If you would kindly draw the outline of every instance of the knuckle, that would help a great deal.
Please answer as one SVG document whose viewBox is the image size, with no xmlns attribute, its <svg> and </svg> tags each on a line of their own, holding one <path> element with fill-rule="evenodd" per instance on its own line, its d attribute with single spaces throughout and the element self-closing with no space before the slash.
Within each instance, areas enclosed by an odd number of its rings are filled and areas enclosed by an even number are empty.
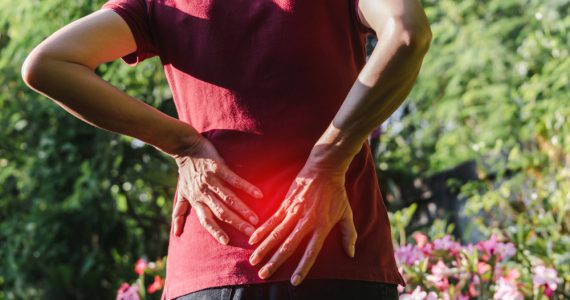
<svg viewBox="0 0 570 300">
<path fill-rule="evenodd" d="M 316 250 L 312 248 L 308 249 L 307 248 L 306 256 L 308 259 L 312 259 L 316 254 Z"/>
<path fill-rule="evenodd" d="M 209 186 L 208 185 L 205 181 L 200 181 L 198 185 L 198 189 L 201 193 L 205 193 L 208 189 Z"/>
<path fill-rule="evenodd" d="M 205 229 L 209 232 L 213 234 L 216 234 L 218 230 L 215 227 L 212 223 L 212 221 L 206 218 L 205 219 L 203 224 L 202 224 Z"/>
<path fill-rule="evenodd" d="M 290 242 L 285 242 L 278 250 L 278 252 L 283 255 L 286 255 L 290 253 L 292 249 L 292 246 Z"/>
<path fill-rule="evenodd" d="M 220 206 L 217 205 L 216 204 L 212 210 L 213 212 L 218 218 L 223 219 L 227 218 L 228 214 L 226 210 Z"/>
<path fill-rule="evenodd" d="M 265 228 L 274 226 L 277 222 L 277 219 L 275 217 L 271 217 L 268 221 L 267 219 L 266 225 L 262 226 Z"/>
<path fill-rule="evenodd" d="M 223 202 L 224 202 L 230 206 L 233 206 L 235 203 L 235 201 L 232 196 L 231 196 L 226 193 L 221 192 L 220 195 L 221 198 Z"/>
<path fill-rule="evenodd" d="M 224 197 L 224 202 L 228 204 L 229 206 L 233 206 L 235 205 L 235 201 L 233 197 L 226 195 Z"/>
<path fill-rule="evenodd" d="M 287 214 L 290 215 L 295 215 L 303 211 L 304 206 L 302 203 L 296 202 L 295 201 L 287 210 Z"/>
<path fill-rule="evenodd" d="M 279 240 L 281 238 L 281 234 L 278 232 L 274 232 L 276 231 L 272 232 L 270 235 L 270 238 L 273 240 Z"/>
<path fill-rule="evenodd" d="M 232 176 L 230 181 L 231 181 L 233 185 L 238 186 L 243 186 L 242 182 L 240 180 L 237 176 Z"/>
<path fill-rule="evenodd" d="M 203 175 L 204 181 L 206 181 L 207 182 L 215 177 L 215 171 L 214 171 L 210 169 L 211 170 L 205 170 Z"/>
<path fill-rule="evenodd" d="M 212 161 L 210 164 L 210 172 L 213 173 L 219 173 L 217 172 L 221 171 L 221 165 L 220 163 L 216 161 Z"/>
</svg>

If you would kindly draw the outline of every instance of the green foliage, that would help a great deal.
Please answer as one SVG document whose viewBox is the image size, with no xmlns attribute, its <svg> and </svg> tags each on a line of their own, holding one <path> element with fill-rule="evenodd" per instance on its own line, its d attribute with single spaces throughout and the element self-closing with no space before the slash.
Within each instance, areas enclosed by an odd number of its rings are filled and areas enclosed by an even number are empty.
<svg viewBox="0 0 570 300">
<path fill-rule="evenodd" d="M 177 175 L 174 162 L 152 147 L 139 145 L 133 139 L 95 128 L 70 115 L 51 101 L 27 88 L 21 79 L 21 65 L 27 54 L 46 37 L 68 23 L 99 8 L 104 1 L 4 1 L 0 2 L 0 120 L 0 245 L 0 299 L 110 299 L 122 281 L 133 277 L 132 264 L 139 256 L 146 255 L 153 259 L 165 255 L 168 239 L 169 213 Z M 102 65 L 97 71 L 103 78 L 132 95 L 175 117 L 175 112 L 159 60 L 153 59 L 135 68 L 130 68 L 120 61 Z"/>
<path fill-rule="evenodd" d="M 467 208 L 476 227 L 486 235 L 496 230 L 525 248 L 525 257 L 543 260 L 555 267 L 566 283 L 561 283 L 561 289 L 570 283 L 569 235 L 570 119 L 569 0 L 483 0 L 423 0 L 435 36 L 417 84 L 406 104 L 401 118 L 392 122 L 383 136 L 378 159 L 381 171 L 406 176 L 426 176 L 471 159 L 478 161 L 481 180 L 464 186 L 462 192 L 470 198 Z M 150 146 L 142 146 L 130 138 L 94 128 L 70 115 L 51 101 L 27 88 L 20 78 L 21 63 L 33 47 L 62 26 L 99 8 L 104 0 L 0 1 L 0 207 L 0 299 L 111 299 L 122 281 L 134 282 L 133 263 L 145 254 L 152 260 L 166 254 L 170 206 L 176 179 L 175 163 Z M 101 66 L 96 72 L 117 87 L 173 116 L 175 109 L 158 60 L 152 59 L 132 69 L 118 61 Z M 415 208 L 393 214 L 395 241 L 405 242 L 405 226 Z M 440 221 L 431 229 L 433 237 L 444 236 L 452 228 Z"/>
<path fill-rule="evenodd" d="M 472 217 L 472 228 L 486 236 L 496 233 L 507 237 L 516 244 L 530 266 L 540 261 L 554 267 L 564 282 L 559 286 L 566 291 L 558 296 L 570 297 L 570 189 L 570 13 L 570 0 L 540 1 L 536 0 L 474 1 L 423 1 L 432 25 L 433 43 L 425 60 L 418 82 L 406 103 L 401 118 L 393 121 L 384 135 L 378 153 L 379 166 L 383 172 L 408 177 L 424 177 L 471 159 L 477 160 L 480 180 L 462 186 L 462 194 L 469 198 L 465 212 Z"/>
<path fill-rule="evenodd" d="M 405 105 L 405 116 L 389 128 L 382 140 L 379 159 L 385 170 L 416 174 L 434 173 L 454 166 L 469 159 L 477 159 L 484 174 L 502 172 L 508 168 L 506 157 L 515 147 L 532 154 L 533 158 L 526 162 L 535 165 L 543 165 L 545 160 L 536 144 L 540 136 L 568 152 L 570 147 L 568 122 L 570 115 L 569 99 L 570 85 L 569 32 L 570 26 L 569 1 L 510 0 L 506 1 L 458 1 L 445 0 L 423 2 L 431 23 L 433 34 L 432 45 L 425 59 L 418 82 Z"/>
</svg>

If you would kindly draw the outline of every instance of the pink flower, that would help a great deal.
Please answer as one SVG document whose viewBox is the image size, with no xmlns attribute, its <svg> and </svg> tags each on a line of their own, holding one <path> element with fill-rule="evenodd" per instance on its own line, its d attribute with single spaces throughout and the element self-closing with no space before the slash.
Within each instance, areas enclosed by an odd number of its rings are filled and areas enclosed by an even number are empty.
<svg viewBox="0 0 570 300">
<path fill-rule="evenodd" d="M 469 295 L 472 297 L 477 297 L 479 294 L 475 286 L 475 283 L 471 282 L 473 283 L 470 283 L 468 288 L 469 292 Z"/>
<path fill-rule="evenodd" d="M 433 275 L 444 277 L 447 277 L 449 270 L 448 266 L 440 260 L 439 260 L 437 264 L 433 266 L 432 266 L 431 270 Z"/>
<path fill-rule="evenodd" d="M 501 260 L 505 261 L 509 259 L 516 254 L 516 250 L 515 246 L 511 243 L 497 243 L 496 247 L 495 248 L 496 253 Z"/>
<path fill-rule="evenodd" d="M 147 289 L 150 294 L 154 293 L 159 290 L 163 288 L 164 283 L 162 279 L 159 275 L 155 275 L 154 280 L 154 281 Z"/>
<path fill-rule="evenodd" d="M 425 299 L 426 300 L 438 300 L 437 294 L 436 293 L 432 291 L 433 292 L 429 292 Z"/>
<path fill-rule="evenodd" d="M 550 299 L 552 296 L 554 291 L 553 290 L 548 287 L 550 286 L 546 286 L 544 292 L 545 295 Z"/>
<path fill-rule="evenodd" d="M 556 270 L 551 268 L 547 268 L 543 265 L 538 265 L 533 268 L 533 281 L 534 285 L 538 287 L 545 285 L 545 293 L 547 288 L 552 291 L 556 290 L 559 279 L 558 279 Z"/>
<path fill-rule="evenodd" d="M 493 300 L 524 300 L 523 294 L 519 291 L 517 286 L 515 282 L 510 282 L 501 277 L 497 281 L 495 292 L 493 296 Z"/>
<path fill-rule="evenodd" d="M 447 235 L 442 238 L 434 240 L 433 245 L 434 243 L 434 250 L 441 250 L 455 252 L 459 252 L 460 248 L 461 248 L 460 244 L 456 242 L 451 239 L 451 236 Z"/>
<path fill-rule="evenodd" d="M 135 283 L 131 286 L 127 283 L 123 283 L 117 292 L 116 300 L 140 300 L 138 293 L 138 287 Z"/>
<path fill-rule="evenodd" d="M 142 275 L 144 272 L 147 266 L 147 262 L 145 259 L 141 258 L 136 262 L 134 270 L 138 275 Z"/>
<path fill-rule="evenodd" d="M 424 258 L 424 255 L 422 251 L 413 245 L 412 244 L 408 244 L 395 250 L 395 256 L 399 263 L 405 264 L 410 266 Z"/>
<path fill-rule="evenodd" d="M 448 275 L 449 277 L 449 269 L 447 265 L 440 260 L 436 265 L 432 266 L 431 270 L 431 274 L 426 275 L 426 279 L 434 284 L 438 289 L 442 291 L 447 289 L 449 286 Z"/>
<path fill-rule="evenodd" d="M 417 286 L 415 290 L 410 294 L 404 294 L 400 295 L 399 300 L 437 300 L 437 294 L 434 292 L 430 292 L 429 294 L 425 291 L 422 290 L 420 286 Z"/>
<path fill-rule="evenodd" d="M 505 261 L 509 259 L 516 254 L 516 247 L 511 243 L 506 243 L 498 242 L 496 235 L 493 234 L 490 239 L 486 241 L 482 241 L 477 244 L 477 247 L 483 252 L 484 256 L 483 256 L 486 260 L 490 259 L 490 256 L 496 255 L 500 260 Z"/>
<path fill-rule="evenodd" d="M 429 241 L 429 238 L 424 234 L 420 232 L 418 232 L 414 234 L 413 237 L 415 240 L 418 248 L 422 249 Z"/>
<path fill-rule="evenodd" d="M 506 281 L 511 282 L 516 282 L 517 280 L 520 276 L 520 272 L 516 269 L 512 268 L 514 269 L 509 270 L 508 274 L 504 278 Z"/>
<path fill-rule="evenodd" d="M 495 234 L 493 234 L 489 240 L 485 241 L 480 241 L 477 245 L 480 250 L 485 253 L 490 255 L 494 255 L 496 247 L 497 247 L 497 239 Z"/>
<path fill-rule="evenodd" d="M 484 262 L 478 262 L 477 265 L 477 273 L 482 276 L 486 273 L 490 271 L 491 271 L 491 266 L 488 264 Z"/>
</svg>

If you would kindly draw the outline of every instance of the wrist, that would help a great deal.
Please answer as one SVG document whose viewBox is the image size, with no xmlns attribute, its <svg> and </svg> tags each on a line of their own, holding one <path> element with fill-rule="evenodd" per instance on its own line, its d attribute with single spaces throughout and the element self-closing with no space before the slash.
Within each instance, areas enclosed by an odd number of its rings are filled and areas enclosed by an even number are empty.
<svg viewBox="0 0 570 300">
<path fill-rule="evenodd" d="M 359 153 L 365 140 L 354 135 L 350 135 L 331 124 L 315 144 L 311 151 L 307 164 L 315 168 L 329 171 L 330 172 L 346 172 L 355 156 Z"/>
<path fill-rule="evenodd" d="M 173 157 L 177 161 L 182 159 L 184 160 L 187 156 L 191 156 L 197 153 L 201 147 L 205 138 L 200 134 L 196 134 L 194 135 L 190 135 L 182 136 L 177 139 L 176 147 L 169 155 Z"/>
<path fill-rule="evenodd" d="M 176 159 L 177 158 L 191 153 L 195 153 L 200 147 L 204 138 L 200 133 L 188 124 L 178 120 L 176 126 L 171 126 L 169 131 L 161 134 L 162 138 L 160 138 L 160 144 L 155 144 L 155 147 L 163 152 Z"/>
</svg>

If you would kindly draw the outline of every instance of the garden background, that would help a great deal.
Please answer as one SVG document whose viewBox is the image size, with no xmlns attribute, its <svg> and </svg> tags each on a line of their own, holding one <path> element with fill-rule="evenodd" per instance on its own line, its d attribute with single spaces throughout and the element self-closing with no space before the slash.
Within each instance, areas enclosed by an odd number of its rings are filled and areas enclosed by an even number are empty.
<svg viewBox="0 0 570 300">
<path fill-rule="evenodd" d="M 489 299 L 504 291 L 506 299 L 570 299 L 570 0 L 422 0 L 433 30 L 433 40 L 415 88 L 404 104 L 383 127 L 381 138 L 371 140 L 375 150 L 380 184 L 389 207 L 398 259 L 410 286 L 402 293 L 424 297 Z M 68 114 L 53 102 L 27 88 L 20 77 L 21 64 L 33 47 L 60 27 L 101 7 L 103 0 L 1 1 L 0 13 L 0 299 L 113 299 L 123 282 L 152 284 L 155 273 L 160 276 L 167 249 L 171 204 L 177 175 L 175 162 L 152 147 L 131 138 L 96 129 Z M 158 59 L 151 59 L 132 69 L 120 61 L 102 65 L 95 71 L 115 86 L 173 116 L 177 115 Z M 141 276 L 132 269 L 140 257 L 144 263 Z M 147 293 L 148 298 L 158 299 L 161 292 Z M 441 254 L 438 250 L 447 249 L 453 256 Z M 369 49 L 375 42 L 370 37 Z"/>
</svg>

